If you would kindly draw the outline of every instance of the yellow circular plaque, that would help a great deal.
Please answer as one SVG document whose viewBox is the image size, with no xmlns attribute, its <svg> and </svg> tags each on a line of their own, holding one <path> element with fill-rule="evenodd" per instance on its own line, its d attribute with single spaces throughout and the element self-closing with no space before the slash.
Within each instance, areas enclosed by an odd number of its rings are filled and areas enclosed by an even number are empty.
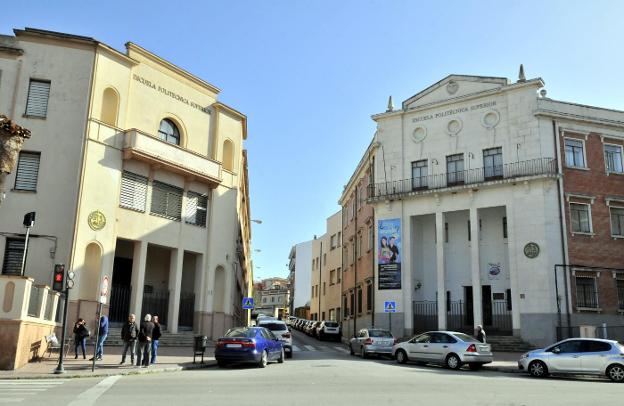
<svg viewBox="0 0 624 406">
<path fill-rule="evenodd" d="M 102 229 L 106 224 L 106 219 L 105 215 L 101 212 L 96 210 L 96 211 L 91 212 L 88 217 L 88 223 L 91 229 L 95 231 L 98 231 Z"/>
</svg>

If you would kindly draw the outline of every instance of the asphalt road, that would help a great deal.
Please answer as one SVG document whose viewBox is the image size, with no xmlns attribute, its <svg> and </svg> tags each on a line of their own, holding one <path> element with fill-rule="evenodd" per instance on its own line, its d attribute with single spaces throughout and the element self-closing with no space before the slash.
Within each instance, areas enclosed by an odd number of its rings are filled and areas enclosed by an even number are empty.
<svg viewBox="0 0 624 406">
<path fill-rule="evenodd" d="M 438 367 L 404 366 L 387 359 L 362 359 L 350 356 L 346 347 L 339 343 L 321 342 L 294 331 L 295 356 L 282 364 L 272 363 L 265 369 L 236 366 L 224 369 L 210 368 L 201 370 L 147 375 L 66 380 L 26 381 L 11 386 L 0 380 L 0 404 L 89 406 L 94 405 L 123 405 L 127 404 L 180 406 L 187 405 L 327 405 L 411 405 L 415 402 L 436 405 L 490 405 L 494 406 L 531 405 L 620 405 L 624 396 L 624 385 L 598 379 L 555 378 L 538 380 L 522 375 L 483 371 L 450 371 Z"/>
</svg>

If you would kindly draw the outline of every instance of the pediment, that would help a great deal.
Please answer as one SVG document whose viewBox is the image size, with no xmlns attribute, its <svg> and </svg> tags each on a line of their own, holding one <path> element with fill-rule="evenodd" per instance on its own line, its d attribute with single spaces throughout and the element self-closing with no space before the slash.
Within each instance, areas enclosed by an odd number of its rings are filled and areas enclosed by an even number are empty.
<svg viewBox="0 0 624 406">
<path fill-rule="evenodd" d="M 508 84 L 507 78 L 459 75 L 450 75 L 416 94 L 403 102 L 403 110 L 412 109 L 421 106 L 444 101 L 482 92 L 502 87 Z"/>
</svg>

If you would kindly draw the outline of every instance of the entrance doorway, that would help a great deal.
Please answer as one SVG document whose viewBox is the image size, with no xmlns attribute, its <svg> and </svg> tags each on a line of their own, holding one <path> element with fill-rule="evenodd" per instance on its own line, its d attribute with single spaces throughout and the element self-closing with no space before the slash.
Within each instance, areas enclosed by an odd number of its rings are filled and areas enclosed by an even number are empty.
<svg viewBox="0 0 624 406">
<path fill-rule="evenodd" d="M 109 320 L 112 326 L 118 327 L 126 321 L 130 311 L 131 283 L 133 259 L 133 242 L 122 240 L 118 240 L 116 246 L 115 255 L 113 265 L 113 270 L 109 314 Z"/>
<path fill-rule="evenodd" d="M 482 314 L 484 327 L 492 325 L 493 319 L 492 315 L 493 313 L 491 286 L 489 285 L 482 285 L 481 289 L 482 297 Z M 465 325 L 474 325 L 473 300 L 473 286 L 464 286 L 465 310 Z"/>
</svg>

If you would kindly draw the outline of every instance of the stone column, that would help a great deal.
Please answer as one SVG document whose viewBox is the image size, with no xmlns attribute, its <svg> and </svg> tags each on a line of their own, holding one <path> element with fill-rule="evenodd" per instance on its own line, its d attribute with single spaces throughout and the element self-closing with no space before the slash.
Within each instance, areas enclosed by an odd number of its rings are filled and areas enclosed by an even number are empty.
<svg viewBox="0 0 624 406">
<path fill-rule="evenodd" d="M 142 304 L 143 296 L 147 254 L 148 244 L 146 241 L 134 241 L 131 283 L 132 288 L 130 302 L 130 312 L 136 315 L 137 322 L 142 320 Z"/>
<path fill-rule="evenodd" d="M 520 305 L 519 279 L 518 276 L 518 256 L 524 255 L 522 246 L 516 246 L 518 243 L 515 238 L 515 222 L 513 208 L 509 205 L 506 206 L 507 228 L 507 239 L 509 255 L 509 273 L 511 294 L 512 312 L 512 327 L 514 336 L 520 336 L 521 328 Z"/>
<path fill-rule="evenodd" d="M 171 250 L 169 276 L 169 303 L 167 323 L 167 328 L 169 332 L 177 334 L 181 287 L 183 267 L 184 250 L 181 248 L 174 248 Z"/>
<path fill-rule="evenodd" d="M 438 329 L 445 330 L 447 323 L 446 317 L 447 317 L 446 301 L 445 278 L 444 244 L 444 212 L 436 212 L 436 243 L 437 285 Z"/>
<path fill-rule="evenodd" d="M 471 240 L 470 244 L 471 260 L 471 274 L 473 297 L 473 312 L 474 328 L 476 332 L 476 325 L 483 325 L 482 298 L 482 288 L 480 274 L 480 233 L 478 209 L 471 206 L 470 211 L 470 224 Z"/>
</svg>

